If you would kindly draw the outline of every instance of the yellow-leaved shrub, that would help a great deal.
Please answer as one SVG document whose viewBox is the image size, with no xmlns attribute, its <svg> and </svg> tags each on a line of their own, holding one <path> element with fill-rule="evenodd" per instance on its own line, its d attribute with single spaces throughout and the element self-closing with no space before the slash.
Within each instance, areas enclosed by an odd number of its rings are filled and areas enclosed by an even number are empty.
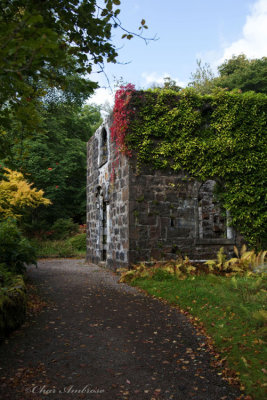
<svg viewBox="0 0 267 400">
<path fill-rule="evenodd" d="M 14 171 L 8 168 L 4 168 L 5 172 L 4 177 L 0 182 L 0 220 L 5 219 L 10 217 L 16 219 L 22 216 L 22 211 L 27 208 L 35 208 L 42 204 L 43 205 L 47 205 L 51 204 L 51 201 L 43 196 L 45 192 L 32 187 L 34 183 L 30 183 L 26 180 L 21 172 Z"/>
</svg>

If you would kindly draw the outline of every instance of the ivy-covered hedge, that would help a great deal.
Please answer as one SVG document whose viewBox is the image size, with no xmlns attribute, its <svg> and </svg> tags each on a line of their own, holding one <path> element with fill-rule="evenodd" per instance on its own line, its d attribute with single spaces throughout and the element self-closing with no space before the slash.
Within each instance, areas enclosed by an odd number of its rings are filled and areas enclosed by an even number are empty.
<svg viewBox="0 0 267 400">
<path fill-rule="evenodd" d="M 117 112 L 124 113 L 124 122 L 128 124 L 125 136 L 125 143 L 129 151 L 137 156 L 138 162 L 152 165 L 157 169 L 171 168 L 175 170 L 185 169 L 190 175 L 202 181 L 212 178 L 218 182 L 218 196 L 224 208 L 229 210 L 231 215 L 233 224 L 251 245 L 258 247 L 266 246 L 266 230 L 267 222 L 266 201 L 267 151 L 266 147 L 267 96 L 263 94 L 230 92 L 219 89 L 211 95 L 202 96 L 191 90 L 184 90 L 178 93 L 171 90 L 136 91 L 131 88 L 125 88 L 124 109 L 120 103 L 120 110 L 114 108 L 115 122 L 118 117 Z"/>
</svg>

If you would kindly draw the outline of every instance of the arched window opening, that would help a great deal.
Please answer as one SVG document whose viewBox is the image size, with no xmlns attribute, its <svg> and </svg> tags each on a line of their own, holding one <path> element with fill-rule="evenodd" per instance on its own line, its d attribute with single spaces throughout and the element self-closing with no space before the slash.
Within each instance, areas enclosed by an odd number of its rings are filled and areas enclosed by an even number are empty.
<svg viewBox="0 0 267 400">
<path fill-rule="evenodd" d="M 101 132 L 100 143 L 100 165 L 102 165 L 107 162 L 108 158 L 108 147 L 107 132 L 105 128 L 103 128 Z"/>
</svg>

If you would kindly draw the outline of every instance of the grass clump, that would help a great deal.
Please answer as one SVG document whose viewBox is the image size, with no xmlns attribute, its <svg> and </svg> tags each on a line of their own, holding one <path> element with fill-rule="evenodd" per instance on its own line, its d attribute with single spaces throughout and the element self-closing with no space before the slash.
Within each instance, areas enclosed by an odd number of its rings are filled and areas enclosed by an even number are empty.
<svg viewBox="0 0 267 400">
<path fill-rule="evenodd" d="M 68 239 L 67 242 L 72 245 L 73 248 L 77 250 L 82 252 L 86 252 L 86 233 L 80 233 Z"/>
<path fill-rule="evenodd" d="M 33 240 L 32 242 L 36 249 L 37 255 L 38 258 L 71 257 L 77 257 L 81 258 L 85 257 L 86 253 L 86 233 L 82 233 L 71 237 L 65 240 L 44 240 L 46 241 L 38 240 Z"/>
</svg>

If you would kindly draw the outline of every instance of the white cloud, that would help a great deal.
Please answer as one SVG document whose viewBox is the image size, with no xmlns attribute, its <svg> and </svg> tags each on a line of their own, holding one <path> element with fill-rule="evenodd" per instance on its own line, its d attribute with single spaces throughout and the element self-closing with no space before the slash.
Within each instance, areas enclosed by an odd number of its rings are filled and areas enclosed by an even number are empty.
<svg viewBox="0 0 267 400">
<path fill-rule="evenodd" d="M 154 84 L 160 84 L 160 85 L 164 83 L 164 78 L 168 77 L 172 77 L 170 78 L 175 81 L 178 86 L 184 87 L 188 84 L 185 82 L 181 81 L 177 78 L 173 78 L 170 73 L 164 73 L 161 75 L 155 72 L 148 73 L 144 72 L 143 74 L 142 72 L 142 77 L 145 83 L 143 84 L 147 87 L 148 87 Z"/>
<path fill-rule="evenodd" d="M 252 5 L 250 15 L 247 16 L 245 24 L 242 31 L 242 35 L 240 39 L 234 42 L 230 45 L 224 48 L 223 56 L 218 62 L 219 65 L 226 59 L 230 59 L 234 55 L 245 54 L 249 58 L 259 58 L 267 56 L 267 0 L 258 0 Z"/>
<path fill-rule="evenodd" d="M 99 89 L 96 89 L 94 95 L 86 102 L 90 104 L 92 104 L 93 103 L 99 105 L 103 105 L 107 103 L 111 106 L 113 106 L 114 102 L 114 95 L 112 94 L 110 89 L 101 88 L 97 88 Z"/>
</svg>

